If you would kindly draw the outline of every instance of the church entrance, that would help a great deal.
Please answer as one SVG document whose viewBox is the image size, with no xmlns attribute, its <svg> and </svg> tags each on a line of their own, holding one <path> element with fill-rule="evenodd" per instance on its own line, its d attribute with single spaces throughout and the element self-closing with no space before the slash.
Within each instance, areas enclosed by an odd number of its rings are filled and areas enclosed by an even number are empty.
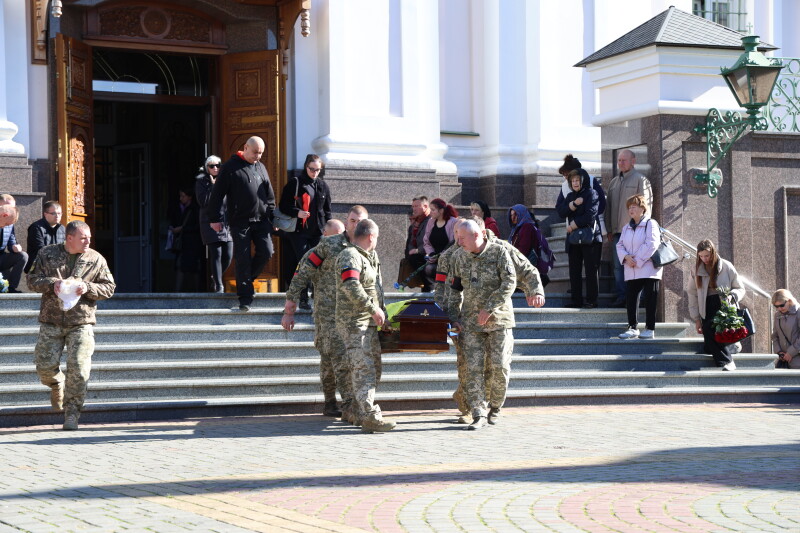
<svg viewBox="0 0 800 533">
<path fill-rule="evenodd" d="M 207 93 L 209 59 L 149 52 L 96 49 L 93 53 L 93 102 L 95 215 L 95 246 L 108 260 L 120 292 L 205 291 L 203 253 L 192 287 L 177 286 L 176 254 L 165 249 L 168 227 L 182 225 L 178 191 L 186 188 L 193 190 L 195 177 L 211 150 L 211 103 Z"/>
</svg>

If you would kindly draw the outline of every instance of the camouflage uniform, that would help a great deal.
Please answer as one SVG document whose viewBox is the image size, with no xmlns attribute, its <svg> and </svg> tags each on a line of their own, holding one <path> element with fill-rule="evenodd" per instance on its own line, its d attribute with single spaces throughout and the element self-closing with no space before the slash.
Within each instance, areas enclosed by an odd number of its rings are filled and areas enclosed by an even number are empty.
<svg viewBox="0 0 800 533">
<path fill-rule="evenodd" d="M 462 323 L 461 341 L 467 368 L 465 394 L 473 417 L 486 416 L 488 388 L 488 406 L 497 410 L 504 404 L 510 373 L 510 365 L 513 348 L 513 337 L 511 329 L 515 324 L 511 299 L 516 283 L 515 269 L 508 252 L 502 245 L 487 241 L 483 250 L 476 254 L 463 251 L 457 253 L 452 263 L 453 277 L 451 302 L 448 306 L 448 312 L 455 312 L 456 306 L 453 302 L 460 299 L 463 291 L 463 301 L 459 314 L 450 316 L 452 320 Z M 492 313 L 486 325 L 479 325 L 477 320 L 480 309 Z M 484 372 L 487 361 L 491 363 L 491 376 L 487 383 Z"/>
<path fill-rule="evenodd" d="M 434 297 L 435 302 L 446 312 L 451 297 L 452 271 L 450 267 L 452 260 L 457 252 L 462 249 L 455 244 L 453 244 L 439 255 L 435 280 Z M 466 375 L 466 366 L 460 336 L 452 337 L 457 357 L 457 365 L 458 385 L 453 397 L 459 410 L 462 415 L 467 415 L 470 411 L 464 393 L 464 386 Z M 458 306 L 460 310 L 460 293 L 458 299 Z"/>
<path fill-rule="evenodd" d="M 340 252 L 351 245 L 345 234 L 338 234 L 322 238 L 316 247 L 310 249 L 300 261 L 286 295 L 287 300 L 298 302 L 301 293 L 310 281 L 314 286 L 314 300 L 315 346 L 320 354 L 320 378 L 326 403 L 336 400 L 337 387 L 345 405 L 352 401 L 352 390 L 351 379 L 346 358 L 344 343 L 336 328 L 336 280 L 339 274 L 336 268 L 336 258 Z"/>
<path fill-rule="evenodd" d="M 379 259 L 376 252 L 368 252 L 357 246 L 352 246 L 342 251 L 338 256 L 336 262 L 336 271 L 340 273 L 336 286 L 336 325 L 344 342 L 351 373 L 355 407 L 355 411 L 360 417 L 380 416 L 379 406 L 374 403 L 375 390 L 381 375 L 381 351 L 377 328 L 372 318 L 373 313 L 384 309 L 384 299 Z"/>
<path fill-rule="evenodd" d="M 35 362 L 40 381 L 53 389 L 64 383 L 64 410 L 80 410 L 84 403 L 94 347 L 94 335 L 92 326 L 95 322 L 96 301 L 109 298 L 113 295 L 116 285 L 105 260 L 99 253 L 91 249 L 84 253 L 70 255 L 63 244 L 48 245 L 40 250 L 27 277 L 28 286 L 33 290 L 42 294 L 39 319 L 41 323 L 39 335 L 35 349 Z M 86 283 L 87 291 L 70 311 L 62 311 L 61 301 L 54 291 L 54 282 L 67 278 L 78 278 Z M 66 377 L 60 370 L 60 359 L 65 345 L 67 354 L 67 364 Z M 69 265 L 74 258 L 74 266 Z"/>
<path fill-rule="evenodd" d="M 541 282 L 541 278 L 538 269 L 529 261 L 527 257 L 508 241 L 497 238 L 490 230 L 486 231 L 488 241 L 496 243 L 502 246 L 508 251 L 517 279 L 517 287 L 522 290 L 527 297 L 538 295 L 544 296 L 544 289 Z"/>
</svg>

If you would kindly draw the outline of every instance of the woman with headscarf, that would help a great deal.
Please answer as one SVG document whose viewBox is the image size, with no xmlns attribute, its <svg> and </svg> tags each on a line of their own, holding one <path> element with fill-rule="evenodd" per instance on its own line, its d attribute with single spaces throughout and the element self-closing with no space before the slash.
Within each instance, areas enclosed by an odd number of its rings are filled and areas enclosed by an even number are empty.
<svg viewBox="0 0 800 533">
<path fill-rule="evenodd" d="M 592 187 L 592 178 L 582 169 L 573 169 L 568 175 L 571 191 L 556 204 L 556 209 L 559 215 L 567 220 L 565 246 L 569 261 L 571 303 L 567 307 L 582 307 L 590 309 L 597 307 L 599 288 L 598 266 L 597 262 L 599 258 L 595 248 L 598 243 L 602 244 L 601 230 L 597 221 L 597 214 L 599 202 L 597 193 Z M 583 302 L 583 290 L 582 269 L 585 273 L 586 281 L 586 303 Z"/>
<path fill-rule="evenodd" d="M 487 204 L 482 201 L 475 201 L 470 204 L 471 215 L 479 217 L 484 220 L 485 229 L 492 231 L 496 237 L 500 238 L 499 228 L 495 219 L 491 217 L 491 212 Z"/>
</svg>

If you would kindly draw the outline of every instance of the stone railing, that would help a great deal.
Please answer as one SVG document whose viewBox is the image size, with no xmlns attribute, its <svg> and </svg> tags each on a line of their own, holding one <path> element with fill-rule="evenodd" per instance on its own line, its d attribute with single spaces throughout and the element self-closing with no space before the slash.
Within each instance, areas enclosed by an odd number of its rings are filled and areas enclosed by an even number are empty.
<svg viewBox="0 0 800 533">
<path fill-rule="evenodd" d="M 800 133 L 800 58 L 779 58 L 784 66 L 773 90 L 770 102 L 762 111 L 762 115 L 766 118 L 768 125 L 767 132 L 794 133 Z"/>
</svg>

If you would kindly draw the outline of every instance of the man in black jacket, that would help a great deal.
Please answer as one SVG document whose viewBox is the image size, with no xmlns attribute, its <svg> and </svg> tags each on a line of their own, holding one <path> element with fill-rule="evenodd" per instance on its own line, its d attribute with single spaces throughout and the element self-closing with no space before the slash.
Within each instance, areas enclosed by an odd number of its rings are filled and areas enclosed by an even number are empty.
<svg viewBox="0 0 800 533">
<path fill-rule="evenodd" d="M 59 223 L 62 215 L 62 209 L 59 203 L 55 201 L 47 201 L 43 207 L 43 218 L 28 226 L 28 260 L 23 272 L 28 273 L 40 249 L 47 245 L 64 243 L 66 238 L 65 227 Z"/>
<path fill-rule="evenodd" d="M 212 190 L 208 203 L 208 219 L 213 230 L 218 231 L 222 230 L 223 199 L 227 197 L 226 206 L 226 219 L 229 224 L 233 241 L 236 272 L 237 293 L 240 311 L 249 311 L 254 295 L 253 283 L 274 253 L 271 238 L 273 213 L 275 206 L 275 197 L 266 168 L 259 160 L 264 152 L 265 144 L 261 137 L 253 136 L 248 139 L 243 150 L 232 156 L 223 166 Z M 252 242 L 256 253 L 251 257 L 250 252 Z"/>
</svg>

